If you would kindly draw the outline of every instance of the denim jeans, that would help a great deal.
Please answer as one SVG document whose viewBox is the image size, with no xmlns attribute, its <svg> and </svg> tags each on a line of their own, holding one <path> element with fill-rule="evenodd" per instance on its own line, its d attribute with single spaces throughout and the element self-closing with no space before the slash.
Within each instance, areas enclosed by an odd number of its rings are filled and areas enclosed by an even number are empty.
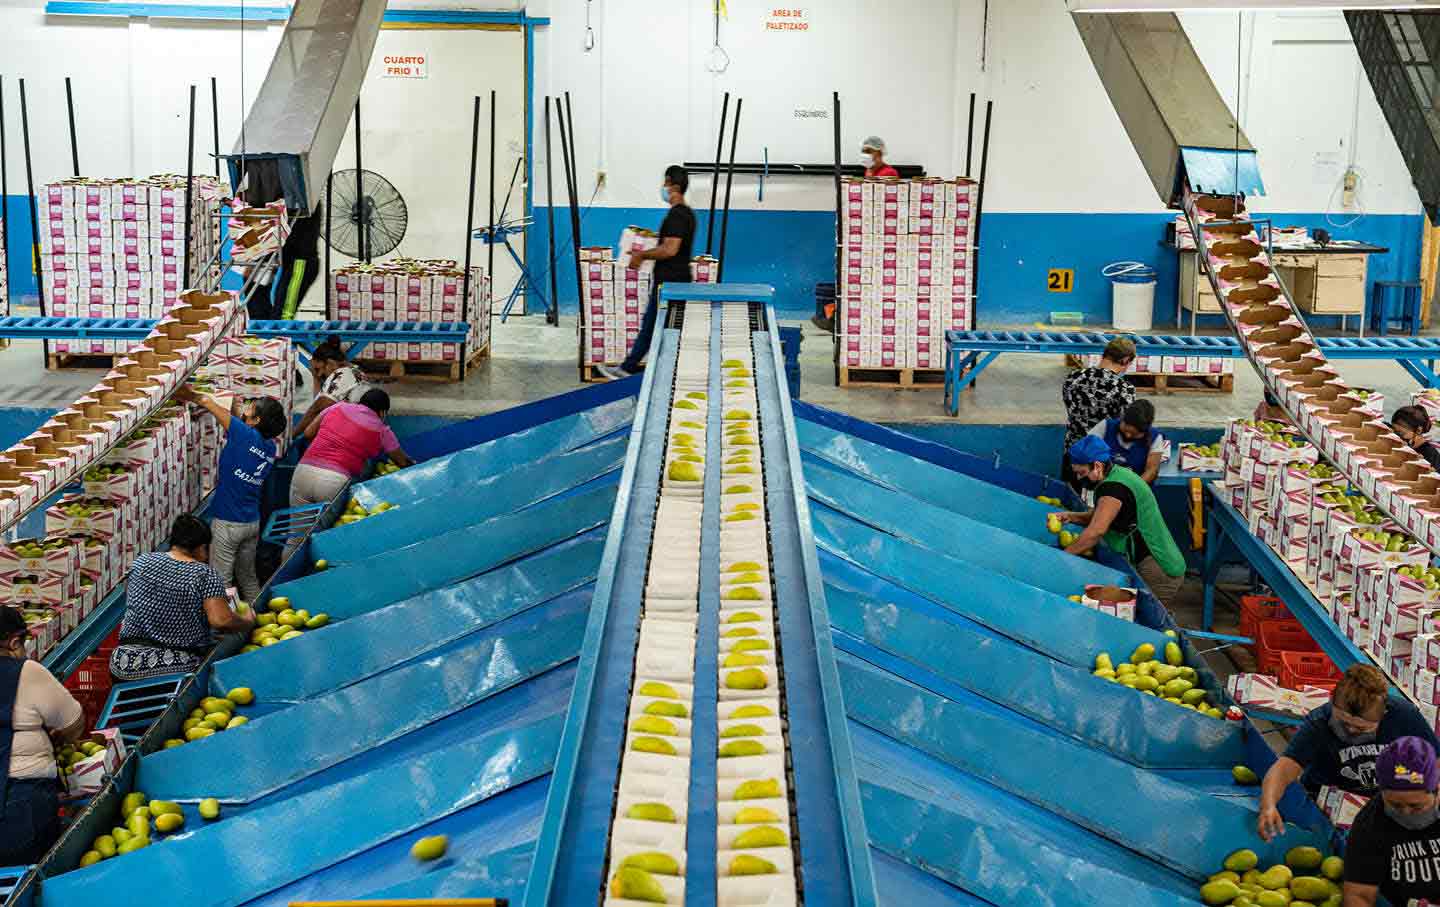
<svg viewBox="0 0 1440 907">
<path fill-rule="evenodd" d="M 22 865 L 37 862 L 57 840 L 62 830 L 59 818 L 58 784 L 55 778 L 33 779 L 9 778 L 0 821 L 0 865 Z"/>
<path fill-rule="evenodd" d="M 641 362 L 647 354 L 651 345 L 658 312 L 658 298 L 660 282 L 653 282 L 647 306 L 643 315 L 639 332 L 627 357 L 619 367 L 632 375 L 641 370 Z"/>
</svg>

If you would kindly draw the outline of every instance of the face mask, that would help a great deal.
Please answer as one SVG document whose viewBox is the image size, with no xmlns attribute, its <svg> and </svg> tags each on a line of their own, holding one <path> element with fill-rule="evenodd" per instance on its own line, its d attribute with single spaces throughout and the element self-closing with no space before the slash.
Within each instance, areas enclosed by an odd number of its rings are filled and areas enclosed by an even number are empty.
<svg viewBox="0 0 1440 907">
<path fill-rule="evenodd" d="M 660 199 L 664 204 L 669 205 L 670 203 L 670 194 L 668 189 L 662 186 L 659 191 Z"/>
<path fill-rule="evenodd" d="M 1411 812 L 1403 813 L 1393 810 L 1388 802 L 1383 804 L 1385 813 L 1394 821 L 1407 830 L 1416 831 L 1424 830 L 1436 822 L 1437 818 L 1440 818 L 1440 805 L 1433 803 L 1428 809 L 1418 812 Z"/>
<path fill-rule="evenodd" d="M 1375 742 L 1377 731 L 1371 731 L 1359 734 L 1352 734 L 1336 716 L 1332 713 L 1329 720 L 1329 727 L 1338 739 L 1347 744 L 1359 744 Z"/>
<path fill-rule="evenodd" d="M 873 154 L 867 153 L 862 153 L 862 164 L 868 168 L 874 166 L 875 158 Z"/>
</svg>

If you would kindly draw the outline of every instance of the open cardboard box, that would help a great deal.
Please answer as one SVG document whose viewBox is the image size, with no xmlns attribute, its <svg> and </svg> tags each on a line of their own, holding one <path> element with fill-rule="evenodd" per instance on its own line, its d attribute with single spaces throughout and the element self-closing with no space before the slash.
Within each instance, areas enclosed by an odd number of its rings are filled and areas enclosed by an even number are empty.
<svg viewBox="0 0 1440 907">
<path fill-rule="evenodd" d="M 169 373 L 169 383 L 173 386 L 188 369 L 190 364 L 186 357 L 178 353 L 172 352 L 156 352 L 143 348 L 139 348 L 132 351 L 126 359 L 145 369 L 165 371 Z"/>
<path fill-rule="evenodd" d="M 1292 321 L 1287 321 L 1279 324 L 1258 327 L 1246 334 L 1246 342 L 1261 348 L 1272 346 L 1282 346 L 1302 341 L 1309 336 L 1302 326 Z"/>
<path fill-rule="evenodd" d="M 88 459 L 99 457 L 114 441 L 108 430 L 103 425 L 96 425 L 82 413 L 74 410 L 62 410 L 56 414 L 39 429 L 63 442 L 77 442 L 85 445 Z"/>
<path fill-rule="evenodd" d="M 124 399 L 134 401 L 137 405 L 137 420 L 162 400 L 166 395 L 168 389 L 157 379 L 131 377 L 107 376 L 104 386 Z"/>
<path fill-rule="evenodd" d="M 90 435 L 80 436 L 63 427 L 46 424 L 41 426 L 32 436 L 38 438 L 49 438 L 52 446 L 58 451 L 71 451 L 74 460 L 73 469 L 77 469 L 94 459 L 97 453 Z"/>
<path fill-rule="evenodd" d="M 1368 446 L 1368 453 L 1354 453 L 1354 462 L 1365 465 L 1359 470 L 1360 489 L 1384 509 L 1389 510 L 1389 502 L 1380 490 L 1380 478 L 1389 476 L 1392 472 L 1413 466 L 1418 458 L 1414 451 L 1398 439 L 1382 438 Z"/>
<path fill-rule="evenodd" d="M 1212 262 L 1218 266 L 1239 262 L 1234 260 L 1252 260 L 1264 254 L 1264 247 L 1250 235 L 1251 230 L 1246 229 L 1244 225 L 1231 225 L 1226 227 L 1218 226 L 1206 227 L 1206 231 L 1222 238 L 1217 241 L 1207 243 Z"/>
<path fill-rule="evenodd" d="M 1277 366 L 1290 366 L 1287 370 L 1293 373 L 1303 367 L 1308 361 L 1321 365 L 1326 364 L 1324 358 L 1318 353 L 1314 344 L 1307 340 L 1295 340 L 1290 342 L 1259 345 L 1252 345 L 1257 361 L 1273 364 Z M 1246 340 L 1254 340 L 1253 336 Z"/>
<path fill-rule="evenodd" d="M 1372 496 L 1380 506 L 1390 512 L 1394 518 L 1404 526 L 1408 523 L 1406 512 L 1408 504 L 1403 493 L 1415 485 L 1435 476 L 1434 472 L 1423 458 L 1411 458 L 1399 465 L 1385 465 L 1375 469 L 1374 492 Z M 1398 457 L 1405 452 L 1397 452 L 1391 456 Z M 1440 481 L 1437 481 L 1437 490 L 1440 490 Z"/>
</svg>

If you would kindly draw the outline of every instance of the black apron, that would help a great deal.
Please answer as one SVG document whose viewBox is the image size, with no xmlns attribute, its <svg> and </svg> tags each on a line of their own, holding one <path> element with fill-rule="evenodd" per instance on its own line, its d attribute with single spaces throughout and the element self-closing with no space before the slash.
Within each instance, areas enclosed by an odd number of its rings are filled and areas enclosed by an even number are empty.
<svg viewBox="0 0 1440 907">
<path fill-rule="evenodd" d="M 0 770 L 0 802 L 0 816 L 3 816 L 9 784 L 9 768 L 14 732 L 14 711 L 21 674 L 26 660 L 0 655 Z"/>
</svg>

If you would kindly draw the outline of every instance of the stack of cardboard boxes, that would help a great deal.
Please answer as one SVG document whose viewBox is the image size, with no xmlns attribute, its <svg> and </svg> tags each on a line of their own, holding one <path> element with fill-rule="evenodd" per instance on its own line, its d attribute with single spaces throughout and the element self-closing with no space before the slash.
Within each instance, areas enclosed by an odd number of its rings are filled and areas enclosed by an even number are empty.
<svg viewBox="0 0 1440 907">
<path fill-rule="evenodd" d="M 0 317 L 9 316 L 8 256 L 6 250 L 7 244 L 0 241 Z M 4 237 L 6 227 L 3 212 L 0 212 L 0 237 Z"/>
<path fill-rule="evenodd" d="M 189 198 L 191 209 L 191 273 L 184 274 L 187 183 L 183 177 L 162 175 L 141 179 L 114 180 L 75 178 L 43 186 L 39 194 L 40 276 L 48 314 L 63 317 L 159 319 L 174 304 L 182 288 L 194 286 L 219 249 L 219 214 L 224 195 L 217 179 L 196 176 Z M 87 355 L 120 353 L 134 346 L 133 342 L 83 339 L 50 341 L 53 352 Z"/>
<path fill-rule="evenodd" d="M 973 328 L 975 278 L 973 234 L 978 222 L 977 184 L 970 180 L 900 180 L 846 179 L 842 186 L 840 273 L 837 326 L 839 364 L 844 367 L 941 369 L 944 365 L 944 331 Z"/>
<path fill-rule="evenodd" d="M 121 581 L 135 555 L 158 544 L 175 516 L 199 503 L 199 482 L 191 480 L 200 454 L 190 409 L 162 402 L 220 340 L 244 331 L 244 312 L 232 295 L 182 291 L 180 298 L 145 340 L 114 366 L 101 382 L 34 432 L 0 454 L 0 528 L 12 527 L 23 514 L 59 490 L 61 497 L 45 511 L 45 537 L 14 540 L 0 546 L 0 601 L 22 608 L 30 628 L 29 652 L 41 658 L 71 630 Z"/>
<path fill-rule="evenodd" d="M 195 381 L 203 392 L 211 394 L 222 400 L 269 397 L 279 401 L 288 417 L 294 412 L 295 378 L 299 364 L 295 345 L 286 338 L 263 338 L 244 336 L 225 338 L 218 342 L 207 360 L 195 373 Z M 276 439 L 279 454 L 284 455 L 288 438 L 283 435 Z"/>
<path fill-rule="evenodd" d="M 1189 357 L 1146 355 L 1136 357 L 1126 370 L 1126 374 L 1157 374 L 1191 376 L 1217 376 L 1234 374 L 1235 359 L 1227 357 L 1211 357 L 1207 356 Z M 1080 358 L 1085 366 L 1098 366 L 1102 358 L 1100 354 L 1088 354 Z"/>
<path fill-rule="evenodd" d="M 337 320 L 409 322 L 458 322 L 467 320 L 471 327 L 463 351 L 454 343 L 424 342 L 386 342 L 369 344 L 363 358 L 384 361 L 421 362 L 455 362 L 463 355 L 468 362 L 489 348 L 492 298 L 490 279 L 479 266 L 472 266 L 467 301 L 463 296 L 465 291 L 464 270 L 455 261 L 397 258 L 378 264 L 354 263 L 333 272 L 329 318 Z"/>
</svg>

